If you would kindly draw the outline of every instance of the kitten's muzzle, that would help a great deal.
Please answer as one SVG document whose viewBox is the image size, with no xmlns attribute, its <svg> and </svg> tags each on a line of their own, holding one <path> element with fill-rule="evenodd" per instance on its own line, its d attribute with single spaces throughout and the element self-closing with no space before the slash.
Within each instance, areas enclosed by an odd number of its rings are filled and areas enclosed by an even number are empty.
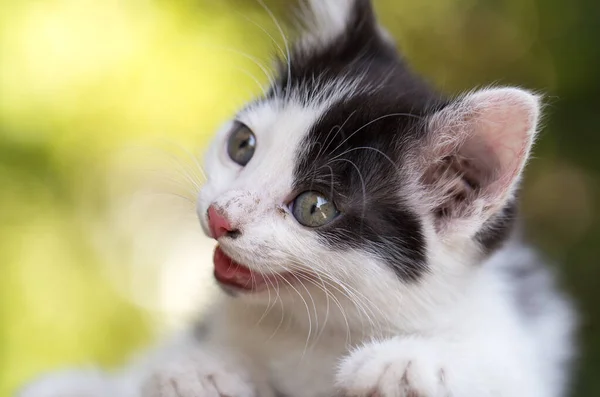
<svg viewBox="0 0 600 397">
<path fill-rule="evenodd" d="M 237 262 L 230 257 L 218 245 L 215 250 L 213 258 L 214 264 L 214 276 L 217 281 L 224 286 L 238 290 L 250 292 L 254 292 L 261 291 L 268 288 L 269 284 L 274 286 L 288 276 L 288 274 L 264 274 L 251 269 Z"/>
</svg>

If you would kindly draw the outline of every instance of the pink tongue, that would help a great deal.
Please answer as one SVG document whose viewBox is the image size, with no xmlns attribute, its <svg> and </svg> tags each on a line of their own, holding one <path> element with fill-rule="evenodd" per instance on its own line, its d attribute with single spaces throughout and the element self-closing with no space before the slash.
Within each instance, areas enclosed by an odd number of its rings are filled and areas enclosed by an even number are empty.
<svg viewBox="0 0 600 397">
<path fill-rule="evenodd" d="M 220 282 L 227 285 L 233 286 L 237 288 L 249 290 L 258 290 L 266 286 L 266 279 L 259 274 L 254 272 L 246 267 L 235 262 L 222 251 L 218 245 L 214 253 L 214 274 L 216 279 Z"/>
</svg>

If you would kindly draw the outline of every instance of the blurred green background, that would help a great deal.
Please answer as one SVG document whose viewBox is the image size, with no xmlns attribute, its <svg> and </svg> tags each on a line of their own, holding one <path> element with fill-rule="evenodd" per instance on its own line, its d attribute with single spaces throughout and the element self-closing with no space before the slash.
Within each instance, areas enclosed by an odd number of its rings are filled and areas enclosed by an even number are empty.
<svg viewBox="0 0 600 397">
<path fill-rule="evenodd" d="M 117 366 L 130 353 L 185 322 L 212 292 L 205 271 L 210 268 L 210 244 L 201 238 L 189 200 L 203 179 L 194 161 L 219 123 L 260 90 L 258 83 L 268 81 L 257 62 L 269 65 L 269 54 L 281 40 L 275 25 L 257 0 L 0 0 L 0 396 L 8 396 L 21 382 L 48 369 L 90 362 Z M 600 289 L 600 198 L 600 133 L 597 120 L 600 107 L 600 1 L 590 0 L 374 0 L 383 23 L 391 31 L 414 66 L 446 92 L 453 93 L 492 83 L 521 85 L 546 94 L 545 127 L 529 169 L 522 195 L 529 236 L 553 258 L 568 290 L 573 293 L 583 314 L 581 365 L 574 389 L 574 396 L 600 396 Z M 291 1 L 266 1 L 283 24 Z"/>
</svg>

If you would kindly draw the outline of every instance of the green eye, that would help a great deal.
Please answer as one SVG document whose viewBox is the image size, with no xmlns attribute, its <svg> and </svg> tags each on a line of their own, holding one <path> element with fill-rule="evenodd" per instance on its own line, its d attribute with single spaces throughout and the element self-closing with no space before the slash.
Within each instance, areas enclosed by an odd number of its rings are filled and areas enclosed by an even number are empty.
<svg viewBox="0 0 600 397">
<path fill-rule="evenodd" d="M 227 149 L 229 157 L 236 163 L 242 166 L 246 166 L 253 156 L 256 148 L 256 138 L 252 131 L 245 125 L 241 123 L 236 123 L 236 125 L 231 133 L 228 142 Z"/>
<path fill-rule="evenodd" d="M 307 227 L 315 228 L 326 225 L 339 215 L 339 212 L 333 203 L 318 192 L 308 191 L 301 194 L 292 202 L 291 209 L 292 213 L 299 223 Z"/>
</svg>

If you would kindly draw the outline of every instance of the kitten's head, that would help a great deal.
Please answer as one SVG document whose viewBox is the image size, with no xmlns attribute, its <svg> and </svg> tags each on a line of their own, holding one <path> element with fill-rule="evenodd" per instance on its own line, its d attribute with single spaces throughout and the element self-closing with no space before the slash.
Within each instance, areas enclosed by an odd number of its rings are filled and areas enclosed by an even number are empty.
<svg viewBox="0 0 600 397">
<path fill-rule="evenodd" d="M 292 46 L 289 58 L 281 60 L 278 76 L 265 96 L 251 103 L 218 133 L 206 157 L 207 182 L 198 199 L 198 213 L 204 230 L 220 242 L 215 255 L 215 274 L 220 283 L 245 293 L 237 296 L 267 297 L 267 289 L 278 289 L 280 296 L 324 288 L 344 294 L 372 295 L 376 290 L 405 297 L 414 293 L 434 293 L 447 288 L 473 270 L 482 259 L 499 247 L 510 234 L 514 213 L 514 192 L 534 139 L 539 110 L 538 97 L 517 88 L 493 88 L 469 93 L 449 100 L 430 88 L 406 66 L 383 30 L 378 26 L 369 0 L 311 0 L 306 33 Z"/>
</svg>

